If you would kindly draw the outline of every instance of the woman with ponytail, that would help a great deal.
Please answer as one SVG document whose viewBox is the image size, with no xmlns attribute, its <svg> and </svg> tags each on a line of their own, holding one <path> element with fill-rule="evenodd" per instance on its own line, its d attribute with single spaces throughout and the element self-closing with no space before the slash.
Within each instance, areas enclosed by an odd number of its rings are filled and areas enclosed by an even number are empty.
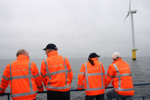
<svg viewBox="0 0 150 100">
<path fill-rule="evenodd" d="M 83 64 L 82 65 L 80 71 L 78 75 L 78 78 L 77 89 L 80 90 L 84 89 L 86 94 L 85 100 L 94 100 L 95 97 L 96 99 L 97 100 L 104 100 L 105 86 L 105 72 L 104 67 L 102 63 L 98 61 L 98 59 L 100 56 L 95 53 L 91 53 L 89 56 L 88 60 L 89 61 Z"/>
</svg>

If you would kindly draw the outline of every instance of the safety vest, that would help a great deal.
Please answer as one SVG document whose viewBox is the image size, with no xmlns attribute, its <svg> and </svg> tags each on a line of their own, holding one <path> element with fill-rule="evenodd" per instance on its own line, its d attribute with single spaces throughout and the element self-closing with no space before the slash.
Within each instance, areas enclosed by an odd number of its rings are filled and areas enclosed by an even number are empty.
<svg viewBox="0 0 150 100">
<path fill-rule="evenodd" d="M 98 67 L 94 67 L 92 68 L 97 70 L 97 71 L 96 73 L 92 71 L 88 71 L 91 69 L 88 69 L 87 64 L 88 63 L 83 64 L 85 65 L 85 72 L 79 72 L 80 75 L 84 75 L 85 76 L 84 85 L 84 86 L 85 91 L 86 95 L 95 95 L 104 94 L 105 90 L 105 73 L 103 72 L 101 63 L 100 61 L 100 65 Z M 84 87 L 83 86 L 82 86 L 78 84 L 78 87 L 80 88 Z"/>
<path fill-rule="evenodd" d="M 47 62 L 48 61 L 44 60 L 46 67 L 46 73 L 47 73 L 46 75 L 42 75 L 45 79 L 46 77 L 48 78 L 46 86 L 46 89 L 49 90 L 59 91 L 71 88 L 71 82 L 66 81 L 68 80 L 68 73 L 69 73 L 73 70 L 70 70 L 72 69 L 68 70 L 66 65 L 65 62 L 65 57 L 63 63 L 61 63 L 57 65 L 48 66 Z M 54 68 L 59 67 L 59 69 L 57 70 Z M 58 76 L 60 78 L 55 78 Z"/>
<path fill-rule="evenodd" d="M 35 98 L 37 93 L 37 86 L 33 86 L 32 80 L 34 80 L 31 78 L 35 78 L 39 76 L 39 74 L 35 76 L 34 77 L 31 73 L 31 63 L 29 60 L 29 64 L 28 69 L 24 68 L 26 69 L 22 69 L 14 70 L 12 67 L 12 63 L 10 63 L 10 78 L 11 84 L 10 82 L 11 89 L 10 94 L 11 92 L 12 99 L 16 100 L 14 99 L 17 99 L 18 100 L 22 98 L 22 99 L 25 98 L 29 97 L 33 97 Z M 18 73 L 13 73 L 16 71 Z M 41 87 L 43 86 L 39 87 L 38 88 L 43 88 Z M 18 72 L 21 71 L 21 73 Z M 24 72 L 24 73 L 22 72 L 23 70 Z M 6 80 L 6 77 L 5 78 Z"/>
<path fill-rule="evenodd" d="M 120 74 L 120 72 L 116 64 L 114 63 L 113 65 L 117 73 L 117 75 L 112 77 L 115 79 L 113 80 L 119 80 L 117 81 L 118 83 L 117 87 L 116 84 L 114 88 L 116 92 L 122 95 L 127 95 L 125 94 L 131 95 L 135 94 L 134 93 L 132 81 L 132 77 L 130 68 L 129 66 L 130 73 L 126 73 L 126 72 L 122 74 Z M 129 78 L 125 80 L 122 78 L 127 77 Z M 127 84 L 129 85 L 126 85 Z"/>
</svg>

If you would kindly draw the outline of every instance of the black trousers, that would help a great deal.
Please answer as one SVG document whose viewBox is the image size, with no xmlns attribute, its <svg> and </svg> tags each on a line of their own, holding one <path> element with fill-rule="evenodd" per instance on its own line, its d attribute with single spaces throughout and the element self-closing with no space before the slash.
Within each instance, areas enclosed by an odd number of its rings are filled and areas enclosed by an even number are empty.
<svg viewBox="0 0 150 100">
<path fill-rule="evenodd" d="M 47 100 L 70 100 L 70 91 L 65 92 L 55 91 L 48 91 L 47 96 Z"/>
<path fill-rule="evenodd" d="M 97 100 L 104 100 L 104 94 L 99 94 L 101 95 L 90 96 L 86 95 L 85 100 L 94 100 L 95 97 L 96 99 Z"/>
</svg>

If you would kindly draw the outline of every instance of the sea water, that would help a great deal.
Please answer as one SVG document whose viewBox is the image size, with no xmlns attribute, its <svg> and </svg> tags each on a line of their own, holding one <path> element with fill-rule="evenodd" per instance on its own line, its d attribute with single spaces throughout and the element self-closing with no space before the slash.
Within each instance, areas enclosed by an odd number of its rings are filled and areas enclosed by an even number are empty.
<svg viewBox="0 0 150 100">
<path fill-rule="evenodd" d="M 134 84 L 135 83 L 140 83 L 149 82 L 150 84 L 150 57 L 140 57 L 136 59 L 138 60 L 133 61 L 132 58 L 128 57 L 124 57 L 123 60 L 127 62 L 131 66 L 132 70 L 132 75 Z M 70 62 L 73 72 L 73 79 L 71 87 L 71 89 L 76 89 L 77 85 L 78 74 L 82 64 L 86 62 L 87 62 L 88 59 L 86 58 L 68 58 Z M 134 96 L 150 95 L 150 85 L 147 85 L 143 86 L 136 86 L 134 87 L 135 91 L 135 95 Z M 85 98 L 85 92 L 83 91 L 72 91 L 71 94 L 71 100 L 84 100 Z M 3 72 L 7 64 L 15 60 L 13 59 L 0 59 L 0 79 L 1 79 Z M 103 63 L 105 69 L 105 73 L 107 73 L 108 66 L 113 62 L 112 58 L 99 58 L 99 61 Z M 46 94 L 44 93 L 37 95 L 37 99 L 35 100 L 46 100 L 47 98 Z M 40 67 L 42 59 L 31 59 L 31 61 L 35 62 L 40 72 Z M 4 97 L 0 97 L 0 100 L 7 100 L 7 96 L 2 96 Z M 11 92 L 10 91 L 9 86 L 6 90 L 7 93 Z M 140 98 L 134 98 L 134 100 L 143 100 Z M 145 100 L 150 100 L 150 98 L 146 98 Z M 106 92 L 110 90 L 108 89 L 106 89 Z M 10 100 L 12 100 L 11 98 Z"/>
</svg>

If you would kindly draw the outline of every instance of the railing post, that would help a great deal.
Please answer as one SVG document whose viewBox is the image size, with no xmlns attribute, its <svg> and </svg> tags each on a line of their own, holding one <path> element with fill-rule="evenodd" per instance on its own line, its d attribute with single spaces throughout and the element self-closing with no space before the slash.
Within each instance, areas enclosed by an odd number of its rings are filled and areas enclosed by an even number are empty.
<svg viewBox="0 0 150 100">
<path fill-rule="evenodd" d="M 10 100 L 10 95 L 8 95 L 8 100 Z"/>
<path fill-rule="evenodd" d="M 143 95 L 143 100 L 145 100 L 145 97 Z"/>
</svg>

